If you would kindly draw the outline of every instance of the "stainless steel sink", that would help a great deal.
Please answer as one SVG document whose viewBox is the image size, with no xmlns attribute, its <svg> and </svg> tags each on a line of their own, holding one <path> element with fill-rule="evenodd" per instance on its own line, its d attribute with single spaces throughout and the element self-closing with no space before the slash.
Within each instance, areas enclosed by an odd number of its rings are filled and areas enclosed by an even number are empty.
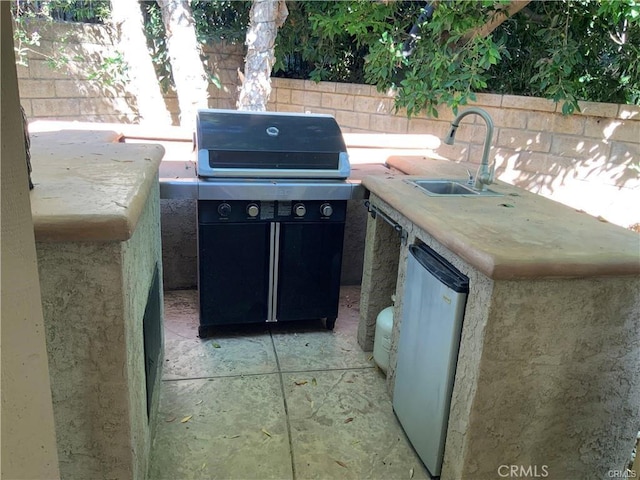
<svg viewBox="0 0 640 480">
<path fill-rule="evenodd" d="M 502 194 L 489 190 L 481 191 L 473 189 L 472 186 L 468 185 L 463 181 L 449 180 L 438 180 L 427 179 L 423 180 L 407 180 L 408 183 L 415 185 L 424 191 L 428 196 L 502 196 Z"/>
</svg>

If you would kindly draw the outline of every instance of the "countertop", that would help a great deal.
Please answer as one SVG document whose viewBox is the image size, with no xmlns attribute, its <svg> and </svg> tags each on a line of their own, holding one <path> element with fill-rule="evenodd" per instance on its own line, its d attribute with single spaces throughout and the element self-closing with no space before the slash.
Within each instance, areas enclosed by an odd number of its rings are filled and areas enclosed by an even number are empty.
<svg viewBox="0 0 640 480">
<path fill-rule="evenodd" d="M 89 131 L 85 125 L 68 122 L 35 122 L 30 125 L 32 177 L 35 186 L 30 195 L 36 242 L 88 241 L 126 241 L 132 236 L 152 187 L 156 182 L 159 165 L 164 154 L 164 147 L 152 144 L 127 144 L 119 142 L 123 133 L 111 129 L 113 125 L 100 126 L 92 123 Z"/>
<path fill-rule="evenodd" d="M 490 189 L 505 196 L 472 198 L 460 197 L 430 197 L 406 180 L 414 178 L 449 178 L 467 180 L 466 167 L 449 161 L 416 156 L 398 156 L 388 158 L 386 165 L 412 175 L 376 175 L 364 177 L 362 184 L 408 220 L 431 235 L 444 246 L 492 279 L 570 278 L 575 277 L 623 276 L 640 274 L 640 235 L 543 197 L 499 181 L 491 185 Z"/>
</svg>

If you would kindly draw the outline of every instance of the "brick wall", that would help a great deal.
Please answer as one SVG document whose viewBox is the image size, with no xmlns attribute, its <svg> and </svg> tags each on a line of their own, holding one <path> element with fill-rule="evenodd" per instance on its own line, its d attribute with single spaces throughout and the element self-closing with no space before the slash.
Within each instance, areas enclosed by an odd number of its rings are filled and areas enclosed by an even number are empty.
<svg viewBox="0 0 640 480">
<path fill-rule="evenodd" d="M 561 114 L 557 105 L 546 99 L 505 95 L 479 94 L 476 104 L 489 112 L 495 125 L 491 158 L 496 160 L 500 179 L 548 197 L 625 227 L 640 223 L 640 184 L 638 167 L 640 163 L 640 106 L 584 102 L 582 112 L 566 117 Z M 136 122 L 135 98 L 125 85 L 114 87 L 101 87 L 89 78 L 88 65 L 99 63 L 117 51 L 117 39 L 114 30 L 104 26 L 68 24 L 31 23 L 29 29 L 38 31 L 42 35 L 41 45 L 27 55 L 29 67 L 18 67 L 21 100 L 29 118 L 108 122 Z M 345 132 L 377 132 L 389 134 L 423 134 L 431 137 L 429 154 L 437 155 L 459 162 L 479 163 L 485 134 L 485 124 L 476 116 L 464 118 L 453 146 L 444 145 L 440 139 L 444 137 L 454 116 L 448 107 L 440 107 L 438 119 L 421 116 L 410 119 L 402 112 L 394 113 L 392 95 L 377 92 L 372 86 L 273 78 L 273 90 L 268 109 L 276 111 L 328 113 L 334 115 Z M 243 45 L 219 45 L 205 52 L 223 84 L 221 89 L 211 85 L 209 107 L 214 108 L 234 108 L 239 84 L 237 69 L 243 69 Z M 70 59 L 77 55 L 90 59 L 92 63 L 72 61 L 66 68 L 51 69 L 46 56 L 52 56 L 61 49 Z M 166 94 L 165 101 L 176 122 L 178 111 L 176 94 Z"/>
</svg>

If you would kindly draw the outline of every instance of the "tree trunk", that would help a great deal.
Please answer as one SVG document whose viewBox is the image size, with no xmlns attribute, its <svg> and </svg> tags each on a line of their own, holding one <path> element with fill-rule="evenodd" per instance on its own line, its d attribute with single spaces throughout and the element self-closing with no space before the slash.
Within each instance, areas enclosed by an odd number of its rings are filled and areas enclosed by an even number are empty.
<svg viewBox="0 0 640 480">
<path fill-rule="evenodd" d="M 119 47 L 128 65 L 128 71 L 131 81 L 132 88 L 136 95 L 137 107 L 141 124 L 150 124 L 167 126 L 172 123 L 170 114 L 166 106 L 148 48 L 143 25 L 143 18 L 139 1 L 125 0 L 111 0 L 111 19 L 115 26 L 119 28 Z"/>
<path fill-rule="evenodd" d="M 246 42 L 247 48 L 244 77 L 237 105 L 239 110 L 265 111 L 271 91 L 271 84 L 270 79 L 272 68 L 275 62 L 274 47 L 278 29 L 282 26 L 288 15 L 288 10 L 284 0 L 253 0 L 250 16 L 250 23 L 247 31 Z"/>
<path fill-rule="evenodd" d="M 167 37 L 167 44 L 173 78 L 177 92 L 180 111 L 180 124 L 185 127 L 194 129 L 197 108 L 208 108 L 208 79 L 200 55 L 200 47 L 196 37 L 195 24 L 188 0 L 157 0 L 161 9 Z"/>
</svg>

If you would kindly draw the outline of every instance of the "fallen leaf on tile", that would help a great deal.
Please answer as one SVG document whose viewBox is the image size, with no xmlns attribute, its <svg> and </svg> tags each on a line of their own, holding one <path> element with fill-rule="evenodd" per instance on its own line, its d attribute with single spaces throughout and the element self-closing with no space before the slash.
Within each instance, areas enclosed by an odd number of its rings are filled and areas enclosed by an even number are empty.
<svg viewBox="0 0 640 480">
<path fill-rule="evenodd" d="M 172 417 L 167 417 L 169 418 L 165 419 L 165 422 L 169 423 L 175 421 L 176 419 L 176 417 L 174 416 Z"/>
<path fill-rule="evenodd" d="M 116 204 L 116 205 L 126 209 L 127 207 L 128 206 L 124 204 L 116 201 L 113 202 Z"/>
<path fill-rule="evenodd" d="M 367 360 L 369 361 L 373 360 L 374 356 L 373 358 L 373 355 L 370 355 Z"/>
<path fill-rule="evenodd" d="M 300 381 L 294 381 L 295 385 L 299 386 L 304 385 L 308 383 L 308 381 L 304 380 Z"/>
<path fill-rule="evenodd" d="M 261 429 L 262 433 L 263 433 L 269 437 L 273 436 L 264 428 Z"/>
<path fill-rule="evenodd" d="M 206 466 L 206 463 L 203 463 L 201 467 L 201 470 L 204 470 Z"/>
<path fill-rule="evenodd" d="M 352 417 L 350 417 L 344 420 L 345 425 L 347 423 L 353 422 L 352 421 L 355 419 Z"/>
<path fill-rule="evenodd" d="M 195 403 L 195 405 L 199 405 L 203 403 L 203 400 L 202 399 L 200 400 L 199 401 Z"/>
<path fill-rule="evenodd" d="M 358 440 L 355 441 L 350 444 L 352 445 L 356 445 L 360 443 L 360 441 Z"/>
<path fill-rule="evenodd" d="M 354 381 L 352 380 L 345 380 L 345 383 L 354 383 Z"/>
<path fill-rule="evenodd" d="M 317 381 L 315 377 L 313 377 L 311 383 L 312 381 L 312 385 L 315 386 L 317 385 Z"/>
<path fill-rule="evenodd" d="M 219 344 L 215 342 L 213 342 L 212 345 L 213 348 L 221 348 L 220 344 Z"/>
<path fill-rule="evenodd" d="M 233 439 L 238 438 L 241 436 L 239 435 L 234 435 L 230 437 L 227 438 Z"/>
<path fill-rule="evenodd" d="M 348 468 L 346 464 L 338 460 L 334 461 L 339 465 L 344 468 Z"/>
<path fill-rule="evenodd" d="M 310 407 L 312 411 L 314 408 L 314 401 L 311 401 Z"/>
<path fill-rule="evenodd" d="M 414 475 L 414 470 L 412 467 L 409 471 L 409 479 L 412 479 Z"/>
<path fill-rule="evenodd" d="M 341 347 L 341 350 L 348 352 L 352 351 L 350 350 L 352 349 L 348 349 Z"/>
<path fill-rule="evenodd" d="M 181 423 L 185 423 L 187 422 L 191 419 L 193 415 L 191 415 L 184 417 L 181 421 Z"/>
</svg>

